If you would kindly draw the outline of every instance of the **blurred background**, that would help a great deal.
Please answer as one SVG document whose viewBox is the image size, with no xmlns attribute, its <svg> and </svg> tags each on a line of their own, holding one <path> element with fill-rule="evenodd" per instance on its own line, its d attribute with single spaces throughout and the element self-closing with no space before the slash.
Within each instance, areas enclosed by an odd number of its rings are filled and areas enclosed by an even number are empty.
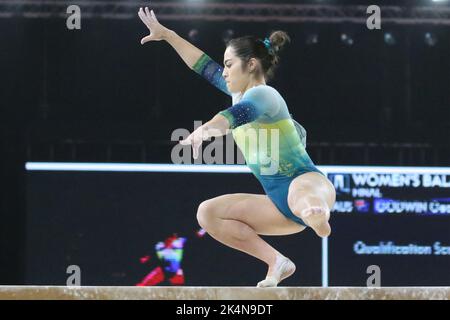
<svg viewBox="0 0 450 320">
<path fill-rule="evenodd" d="M 150 271 L 159 272 L 156 265 L 142 267 L 149 261 L 159 261 L 157 256 L 145 258 L 147 248 L 153 255 L 155 244 L 178 232 L 174 239 L 184 234 L 193 251 L 184 261 L 192 277 L 183 283 L 193 285 L 252 285 L 264 272 L 263 266 L 196 233 L 195 208 L 202 200 L 228 192 L 263 192 L 251 175 L 220 175 L 224 186 L 212 190 L 214 178 L 210 176 L 139 174 L 105 174 L 30 172 L 24 167 L 27 162 L 122 163 L 171 163 L 172 132 L 179 127 L 192 131 L 194 120 L 206 121 L 231 104 L 230 99 L 191 71 L 168 44 L 162 41 L 140 45 L 140 39 L 149 33 L 136 14 L 140 6 L 152 7 L 160 22 L 200 48 L 221 64 L 226 41 L 231 38 L 251 34 L 264 38 L 273 30 L 285 30 L 293 40 L 281 55 L 281 63 L 271 84 L 283 95 L 294 118 L 308 130 L 308 153 L 317 165 L 399 166 L 448 167 L 450 162 L 450 1 L 416 0 L 365 1 L 361 0 L 259 1 L 124 1 L 118 0 L 74 1 L 0 0 L 0 135 L 2 191 L 0 201 L 0 284 L 64 284 L 66 274 L 62 266 L 97 260 L 120 267 L 110 270 L 99 266 L 85 284 L 136 285 Z M 313 261 L 301 283 L 292 279 L 291 285 L 322 285 L 321 261 L 321 241 L 309 233 L 281 240 L 293 253 L 298 239 L 311 245 L 307 258 Z M 421 220 L 404 233 L 416 240 L 417 234 L 438 232 L 450 247 L 450 222 L 448 214 L 434 223 Z M 169 194 L 190 182 L 193 194 L 185 200 L 184 229 L 170 228 L 178 219 L 177 207 L 163 204 L 176 202 Z M 418 270 L 401 281 L 390 280 L 392 285 L 450 285 L 450 275 L 444 272 L 430 280 Z M 374 4 L 381 7 L 381 30 L 368 30 L 366 7 Z M 68 5 L 78 5 L 81 10 L 81 30 L 69 30 L 66 25 Z M 86 253 L 100 238 L 105 241 L 99 251 L 114 250 L 114 258 L 127 251 L 126 262 L 119 263 L 111 257 L 100 259 L 97 251 Z M 363 267 L 358 279 L 346 279 L 346 274 L 336 274 L 332 285 L 365 285 Z M 137 210 L 144 217 L 145 208 L 152 208 L 154 214 L 175 214 L 170 220 L 135 220 Z M 246 259 L 247 267 L 237 278 L 225 265 L 234 259 Z M 221 251 L 205 268 L 196 259 L 207 249 Z M 446 271 L 450 265 L 448 256 L 439 260 L 414 262 L 428 264 L 430 273 L 438 264 Z M 126 212 L 127 216 L 112 223 L 105 214 L 94 216 L 89 212 Z M 96 225 L 90 239 L 81 241 L 85 225 Z M 67 242 L 66 250 L 54 261 L 58 240 Z M 438 196 L 450 197 L 450 188 L 443 183 Z M 231 273 L 218 280 L 217 264 Z M 133 219 L 121 238 L 120 224 Z M 397 226 L 407 226 L 411 220 L 406 214 Z M 77 227 L 79 238 L 67 238 Z M 133 231 L 137 225 L 148 225 L 138 233 Z M 105 240 L 113 234 L 118 243 Z M 111 227 L 100 233 L 102 224 Z M 390 234 L 402 233 L 396 227 Z M 404 260 L 405 270 L 412 262 Z M 162 208 L 153 208 L 157 200 Z M 201 239 L 205 244 L 193 245 Z"/>
</svg>

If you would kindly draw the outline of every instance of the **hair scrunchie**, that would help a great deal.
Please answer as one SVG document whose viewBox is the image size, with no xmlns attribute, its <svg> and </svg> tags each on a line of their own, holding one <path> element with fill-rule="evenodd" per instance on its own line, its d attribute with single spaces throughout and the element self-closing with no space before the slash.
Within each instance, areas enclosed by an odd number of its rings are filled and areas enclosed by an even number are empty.
<svg viewBox="0 0 450 320">
<path fill-rule="evenodd" d="M 272 44 L 269 38 L 266 37 L 264 40 L 265 41 L 262 41 L 266 48 L 268 49 L 269 53 L 273 53 L 273 49 Z"/>
</svg>

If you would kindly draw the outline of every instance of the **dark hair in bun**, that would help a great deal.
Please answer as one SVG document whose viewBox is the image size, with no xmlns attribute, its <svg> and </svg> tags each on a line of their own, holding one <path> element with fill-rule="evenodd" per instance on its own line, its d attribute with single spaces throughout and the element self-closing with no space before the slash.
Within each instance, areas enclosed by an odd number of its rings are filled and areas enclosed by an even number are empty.
<svg viewBox="0 0 450 320">
<path fill-rule="evenodd" d="M 251 58 L 255 58 L 259 60 L 262 67 L 261 71 L 267 80 L 271 79 L 273 77 L 275 69 L 279 62 L 279 54 L 282 49 L 290 40 L 290 38 L 286 32 L 277 30 L 279 31 L 273 31 L 267 39 L 260 39 L 253 36 L 246 36 L 233 39 L 227 43 L 227 47 L 230 46 L 234 49 L 235 55 L 237 56 L 245 62 L 248 62 Z"/>
</svg>

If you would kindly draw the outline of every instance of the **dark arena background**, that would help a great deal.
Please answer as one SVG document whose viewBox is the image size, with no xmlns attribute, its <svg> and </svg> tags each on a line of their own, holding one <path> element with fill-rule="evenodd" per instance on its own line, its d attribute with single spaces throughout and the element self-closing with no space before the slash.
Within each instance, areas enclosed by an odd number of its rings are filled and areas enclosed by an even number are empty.
<svg viewBox="0 0 450 320">
<path fill-rule="evenodd" d="M 0 0 L 0 163 L 2 191 L 0 198 L 0 299 L 226 299 L 450 299 L 450 0 L 399 1 L 329 0 L 291 1 L 218 1 L 202 0 L 156 1 L 87 0 L 66 1 Z M 283 51 L 274 79 L 268 83 L 279 91 L 287 103 L 291 115 L 307 130 L 307 152 L 336 188 L 337 199 L 330 218 L 332 234 L 322 239 L 310 229 L 287 236 L 262 236 L 267 241 L 297 264 L 297 271 L 272 291 L 254 287 L 267 273 L 267 266 L 257 259 L 219 243 L 199 226 L 196 215 L 200 202 L 229 193 L 265 193 L 244 162 L 230 135 L 223 140 L 204 141 L 203 150 L 216 141 L 234 155 L 232 165 L 215 149 L 215 162 L 189 157 L 179 162 L 173 160 L 181 132 L 189 132 L 232 104 L 230 99 L 187 67 L 174 49 L 166 41 L 139 42 L 149 31 L 136 14 L 140 7 L 154 8 L 158 21 L 208 54 L 222 66 L 225 43 L 232 38 L 251 34 L 264 39 L 272 30 L 285 30 L 292 41 Z M 380 7 L 380 28 L 368 28 L 369 4 Z M 71 29 L 69 6 L 79 7 L 80 27 Z"/>
</svg>

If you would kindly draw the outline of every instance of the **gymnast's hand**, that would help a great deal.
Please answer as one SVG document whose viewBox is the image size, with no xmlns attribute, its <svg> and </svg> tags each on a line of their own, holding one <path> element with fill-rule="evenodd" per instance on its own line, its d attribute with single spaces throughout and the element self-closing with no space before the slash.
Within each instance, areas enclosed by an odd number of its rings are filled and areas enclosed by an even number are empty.
<svg viewBox="0 0 450 320">
<path fill-rule="evenodd" d="M 183 145 L 192 145 L 193 153 L 193 158 L 196 159 L 198 158 L 198 151 L 203 141 L 209 139 L 208 128 L 207 129 L 204 125 L 199 127 L 193 132 L 185 139 L 180 141 L 179 143 Z"/>
<path fill-rule="evenodd" d="M 152 9 L 150 12 L 146 6 L 144 11 L 141 7 L 138 14 L 143 23 L 147 26 L 150 31 L 149 35 L 141 39 L 141 45 L 149 41 L 158 41 L 163 40 L 166 35 L 170 30 L 159 23 Z"/>
</svg>

